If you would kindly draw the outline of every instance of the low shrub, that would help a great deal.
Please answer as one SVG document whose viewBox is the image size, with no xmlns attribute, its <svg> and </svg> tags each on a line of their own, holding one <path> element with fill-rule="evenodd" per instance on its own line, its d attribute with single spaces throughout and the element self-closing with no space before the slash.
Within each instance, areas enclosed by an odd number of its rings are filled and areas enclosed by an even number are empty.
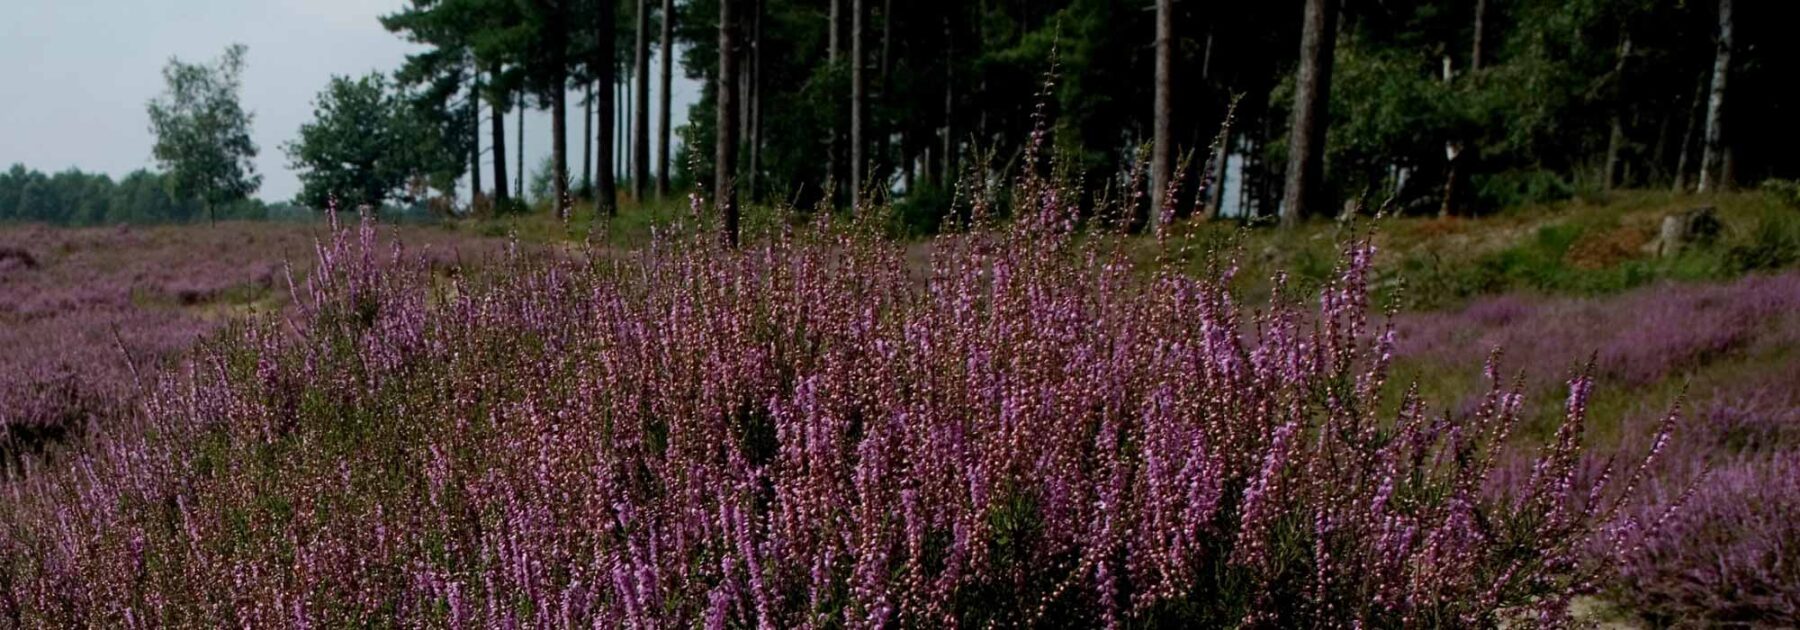
<svg viewBox="0 0 1800 630">
<path fill-rule="evenodd" d="M 1635 517 L 1625 529 L 1633 541 L 1622 556 L 1621 577 L 1610 594 L 1659 626 L 1673 623 L 1738 627 L 1793 627 L 1800 624 L 1800 555 L 1800 500 L 1800 452 L 1790 450 L 1732 458 L 1713 467 L 1695 488 L 1653 483 L 1649 500 L 1632 512 Z M 1655 524 L 1655 533 L 1638 534 L 1636 527 Z"/>
<path fill-rule="evenodd" d="M 1490 389 L 1474 414 L 1442 417 L 1414 395 L 1383 405 L 1394 332 L 1366 320 L 1370 245 L 1352 243 L 1311 309 L 1283 290 L 1253 317 L 1228 292 L 1229 268 L 1198 278 L 1128 265 L 1122 238 L 1071 238 L 1072 215 L 1050 187 L 1014 191 L 1040 205 L 1005 231 L 982 229 L 937 240 L 925 271 L 910 267 L 905 246 L 830 227 L 783 230 L 738 252 L 706 238 L 659 240 L 645 251 L 575 260 L 514 255 L 487 270 L 440 279 L 375 245 L 371 226 L 324 246 L 291 323 L 262 318 L 215 339 L 154 391 L 134 424 L 105 431 L 0 486 L 0 617 L 17 625 L 790 626 L 982 625 L 1461 626 L 1563 623 L 1571 597 L 1594 588 L 1609 566 L 1583 552 L 1613 524 L 1645 468 L 1578 483 L 1590 379 L 1573 379 L 1564 422 L 1517 483 L 1487 491 L 1523 402 L 1489 364 Z"/>
<path fill-rule="evenodd" d="M 1576 186 L 1560 175 L 1549 171 L 1528 170 L 1476 175 L 1473 179 L 1476 198 L 1481 206 L 1487 208 L 1512 208 L 1549 203 L 1568 199 L 1576 195 Z"/>
</svg>

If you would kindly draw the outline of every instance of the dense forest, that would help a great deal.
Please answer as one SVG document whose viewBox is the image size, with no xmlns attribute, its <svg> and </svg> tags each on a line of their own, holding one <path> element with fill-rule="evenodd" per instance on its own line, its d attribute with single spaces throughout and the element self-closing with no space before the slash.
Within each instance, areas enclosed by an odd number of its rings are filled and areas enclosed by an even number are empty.
<svg viewBox="0 0 1800 630">
<path fill-rule="evenodd" d="M 941 212 L 951 184 L 975 165 L 1000 171 L 1017 166 L 1042 115 L 1065 171 L 1100 192 L 1146 160 L 1158 182 L 1179 163 L 1214 166 L 1204 181 L 1234 180 L 1198 200 L 1191 184 L 1179 206 L 1240 214 L 1335 213 L 1341 200 L 1401 211 L 1464 213 L 1618 187 L 1714 188 L 1800 174 L 1781 141 L 1795 136 L 1794 98 L 1778 86 L 1800 56 L 1778 32 L 1793 10 L 1782 3 L 1610 0 L 1303 1 L 1246 5 L 1095 0 L 918 4 L 851 0 L 695 0 L 680 3 L 540 2 L 523 5 L 501 0 L 421 0 L 386 24 L 433 49 L 412 59 L 401 75 L 446 109 L 467 108 L 448 145 L 480 151 L 480 115 L 466 95 L 478 86 L 494 133 L 510 108 L 522 105 L 565 111 L 570 92 L 604 119 L 625 119 L 623 138 L 604 125 L 590 138 L 602 147 L 576 168 L 565 149 L 551 166 L 585 191 L 614 189 L 613 173 L 624 172 L 633 198 L 670 179 L 735 177 L 737 191 L 754 202 L 813 201 L 832 181 L 842 207 L 852 191 L 892 193 L 906 206 Z M 679 130 L 686 142 L 671 155 L 666 124 L 648 122 L 651 73 L 666 84 L 671 67 L 649 68 L 650 43 L 659 39 L 661 50 L 681 50 L 681 72 L 705 82 L 705 95 Z M 489 191 L 505 196 L 505 166 L 496 161 Z M 1305 203 L 1283 203 L 1308 176 Z"/>
<path fill-rule="evenodd" d="M 9 170 L 0 171 L 0 222 L 38 222 L 68 225 L 91 225 L 133 223 L 187 223 L 206 219 L 205 207 L 198 198 L 181 196 L 173 193 L 167 176 L 147 170 L 134 171 L 115 183 L 109 175 L 85 173 L 72 169 L 49 175 L 14 164 Z M 246 198 L 217 208 L 216 219 L 261 219 L 269 216 L 269 208 L 261 202 Z"/>
<path fill-rule="evenodd" d="M 548 212 L 590 199 L 602 212 L 698 187 L 712 198 L 813 208 L 829 190 L 833 207 L 850 208 L 855 192 L 891 198 L 909 227 L 929 231 L 954 204 L 956 184 L 977 173 L 1005 177 L 1019 169 L 1040 124 L 1056 169 L 1097 200 L 1142 178 L 1156 194 L 1136 193 L 1139 214 L 1165 193 L 1179 213 L 1294 219 L 1346 210 L 1467 214 L 1625 187 L 1704 191 L 1800 176 L 1785 142 L 1800 135 L 1795 97 L 1780 87 L 1800 54 L 1778 31 L 1795 18 L 1793 5 L 1773 2 L 1614 0 L 1310 0 L 1245 4 L 1092 0 L 895 3 L 890 0 L 414 0 L 381 22 L 394 34 L 424 47 L 391 76 L 339 77 L 319 94 L 317 118 L 284 147 L 306 186 L 297 201 L 312 207 L 426 203 L 443 212 L 523 211 L 526 197 Z M 0 219 L 93 223 L 137 215 L 95 210 L 93 195 L 39 209 L 44 177 L 13 172 L 0 184 Z M 506 146 L 511 117 L 528 109 L 552 111 L 549 163 L 529 166 Z M 686 120 L 669 120 L 668 87 L 676 71 L 705 86 Z M 173 207 L 197 195 L 170 185 Z"/>
</svg>

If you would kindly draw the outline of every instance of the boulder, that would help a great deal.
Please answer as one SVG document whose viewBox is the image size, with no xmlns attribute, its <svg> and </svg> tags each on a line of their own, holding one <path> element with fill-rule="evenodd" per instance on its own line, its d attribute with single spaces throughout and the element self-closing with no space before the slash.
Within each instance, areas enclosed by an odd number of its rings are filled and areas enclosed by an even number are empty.
<svg viewBox="0 0 1800 630">
<path fill-rule="evenodd" d="M 1715 208 L 1711 206 L 1703 206 L 1672 214 L 1664 217 L 1657 237 L 1645 246 L 1646 250 L 1661 258 L 1673 256 L 1690 247 L 1707 245 L 1717 238 L 1722 229 L 1722 224 L 1718 218 Z"/>
</svg>

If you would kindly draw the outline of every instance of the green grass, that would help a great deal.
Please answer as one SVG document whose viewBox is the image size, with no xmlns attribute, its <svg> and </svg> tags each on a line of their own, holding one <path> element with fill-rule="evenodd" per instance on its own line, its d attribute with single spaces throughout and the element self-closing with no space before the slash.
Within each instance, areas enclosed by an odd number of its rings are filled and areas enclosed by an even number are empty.
<svg viewBox="0 0 1800 630">
<path fill-rule="evenodd" d="M 1380 247 L 1375 276 L 1377 301 L 1411 311 L 1454 307 L 1482 295 L 1516 292 L 1552 295 L 1607 295 L 1659 281 L 1713 281 L 1800 264 L 1800 205 L 1780 187 L 1704 196 L 1645 190 L 1617 192 L 1507 210 L 1479 218 L 1391 217 L 1348 225 L 1319 219 L 1290 230 L 1270 227 L 1246 228 L 1232 220 L 1178 226 L 1165 252 L 1148 236 L 1135 239 L 1133 256 L 1144 265 L 1165 258 L 1195 274 L 1229 256 L 1239 266 L 1239 287 L 1248 301 L 1264 300 L 1271 289 L 1268 279 L 1285 270 L 1294 294 L 1306 295 L 1331 276 L 1343 243 L 1356 235 L 1373 233 Z M 446 228 L 494 237 L 515 237 L 524 243 L 551 245 L 588 242 L 600 247 L 631 249 L 648 245 L 654 232 L 712 226 L 712 212 L 704 211 L 695 219 L 685 194 L 641 203 L 626 201 L 614 217 L 597 217 L 591 202 L 579 201 L 567 223 L 540 207 L 528 213 L 445 223 Z M 1660 258 L 1644 248 L 1655 237 L 1663 216 L 1704 205 L 1715 207 L 1724 229 L 1715 242 Z M 749 206 L 742 221 L 747 240 L 805 215 L 770 206 Z M 902 238 L 925 239 L 905 224 L 893 230 Z"/>
<path fill-rule="evenodd" d="M 1317 220 L 1290 230 L 1270 228 L 1246 229 L 1230 221 L 1185 227 L 1176 244 L 1187 253 L 1179 260 L 1196 273 L 1218 255 L 1201 253 L 1222 244 L 1232 245 L 1247 296 L 1257 300 L 1268 293 L 1266 278 L 1284 269 L 1296 290 L 1308 290 L 1329 277 L 1344 239 L 1373 231 L 1381 251 L 1377 259 L 1377 298 L 1413 310 L 1454 307 L 1478 296 L 1519 291 L 1552 295 L 1601 295 L 1615 293 L 1662 280 L 1713 281 L 1800 264 L 1800 208 L 1771 191 L 1753 191 L 1707 196 L 1679 195 L 1657 191 L 1615 192 L 1602 200 L 1576 200 L 1515 209 L 1480 218 L 1388 218 L 1349 225 Z M 1655 237 L 1663 216 L 1704 205 L 1714 206 L 1724 229 L 1714 242 L 1660 258 L 1644 248 Z M 1145 238 L 1141 260 L 1155 260 L 1155 242 Z"/>
</svg>

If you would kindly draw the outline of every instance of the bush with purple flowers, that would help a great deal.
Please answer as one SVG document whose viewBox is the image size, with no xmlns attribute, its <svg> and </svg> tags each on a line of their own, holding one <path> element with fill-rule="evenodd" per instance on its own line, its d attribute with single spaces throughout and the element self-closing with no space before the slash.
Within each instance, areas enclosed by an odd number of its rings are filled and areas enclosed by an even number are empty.
<svg viewBox="0 0 1800 630">
<path fill-rule="evenodd" d="M 1791 627 L 1800 621 L 1800 523 L 1800 452 L 1791 448 L 1779 453 L 1726 459 L 1712 466 L 1696 487 L 1667 483 L 1651 484 L 1649 496 L 1626 529 L 1633 542 L 1625 553 L 1614 595 L 1645 617 L 1662 623 L 1681 622 L 1750 627 Z M 1631 531 L 1667 513 L 1652 533 Z"/>
<path fill-rule="evenodd" d="M 1508 454 L 1523 397 L 1488 368 L 1490 387 L 1473 415 L 1446 417 L 1385 383 L 1395 333 L 1366 319 L 1371 246 L 1353 242 L 1313 308 L 1284 291 L 1254 312 L 1233 300 L 1228 267 L 1200 277 L 1134 268 L 1118 238 L 1072 235 L 1067 190 L 1025 184 L 1011 226 L 939 238 L 923 270 L 908 264 L 906 247 L 826 224 L 786 230 L 734 251 L 698 238 L 666 238 L 639 252 L 574 259 L 512 255 L 485 271 L 444 279 L 376 245 L 369 227 L 320 248 L 319 272 L 297 289 L 294 321 L 253 319 L 203 347 L 159 384 L 132 423 L 112 427 L 0 484 L 0 618 L 11 625 L 472 626 L 918 626 L 931 625 L 1476 626 L 1563 622 L 1569 598 L 1597 587 L 1607 568 L 1584 551 L 1607 540 L 1650 462 L 1645 458 L 1581 482 L 1588 378 L 1574 378 L 1563 424 L 1518 483 L 1490 493 L 1488 479 Z"/>
<path fill-rule="evenodd" d="M 1441 372 L 1479 357 L 1483 347 L 1502 346 L 1535 377 L 1593 356 L 1602 384 L 1616 391 L 1610 423 L 1600 433 L 1619 437 L 1591 451 L 1577 478 L 1597 478 L 1609 458 L 1651 449 L 1665 418 L 1659 400 L 1685 389 L 1693 412 L 1681 415 L 1676 431 L 1682 437 L 1665 451 L 1644 495 L 1630 505 L 1615 532 L 1621 543 L 1596 546 L 1592 553 L 1618 563 L 1621 571 L 1605 593 L 1632 613 L 1654 623 L 1746 624 L 1785 627 L 1799 625 L 1800 541 L 1800 496 L 1795 457 L 1800 454 L 1800 370 L 1794 370 L 1793 352 L 1800 351 L 1800 273 L 1756 275 L 1717 285 L 1662 284 L 1605 300 L 1503 296 L 1482 299 L 1457 312 L 1406 314 L 1397 319 L 1399 363 L 1408 371 Z M 1503 488 L 1525 477 L 1530 462 L 1509 462 L 1493 485 Z M 1552 386 L 1540 380 L 1525 391 L 1542 395 Z M 1481 403 L 1480 395 L 1471 395 L 1458 408 L 1473 409 Z"/>
<path fill-rule="evenodd" d="M 134 398 L 159 368 L 228 320 L 251 312 L 274 313 L 286 308 L 284 285 L 290 259 L 297 266 L 291 272 L 304 279 L 321 229 L 306 226 L 262 223 L 225 223 L 213 226 L 62 229 L 28 225 L 0 227 L 0 465 L 10 461 L 16 452 L 35 450 L 98 423 L 129 414 Z M 482 250 L 486 243 L 445 233 L 413 230 L 407 239 L 439 257 L 458 249 Z"/>
</svg>

